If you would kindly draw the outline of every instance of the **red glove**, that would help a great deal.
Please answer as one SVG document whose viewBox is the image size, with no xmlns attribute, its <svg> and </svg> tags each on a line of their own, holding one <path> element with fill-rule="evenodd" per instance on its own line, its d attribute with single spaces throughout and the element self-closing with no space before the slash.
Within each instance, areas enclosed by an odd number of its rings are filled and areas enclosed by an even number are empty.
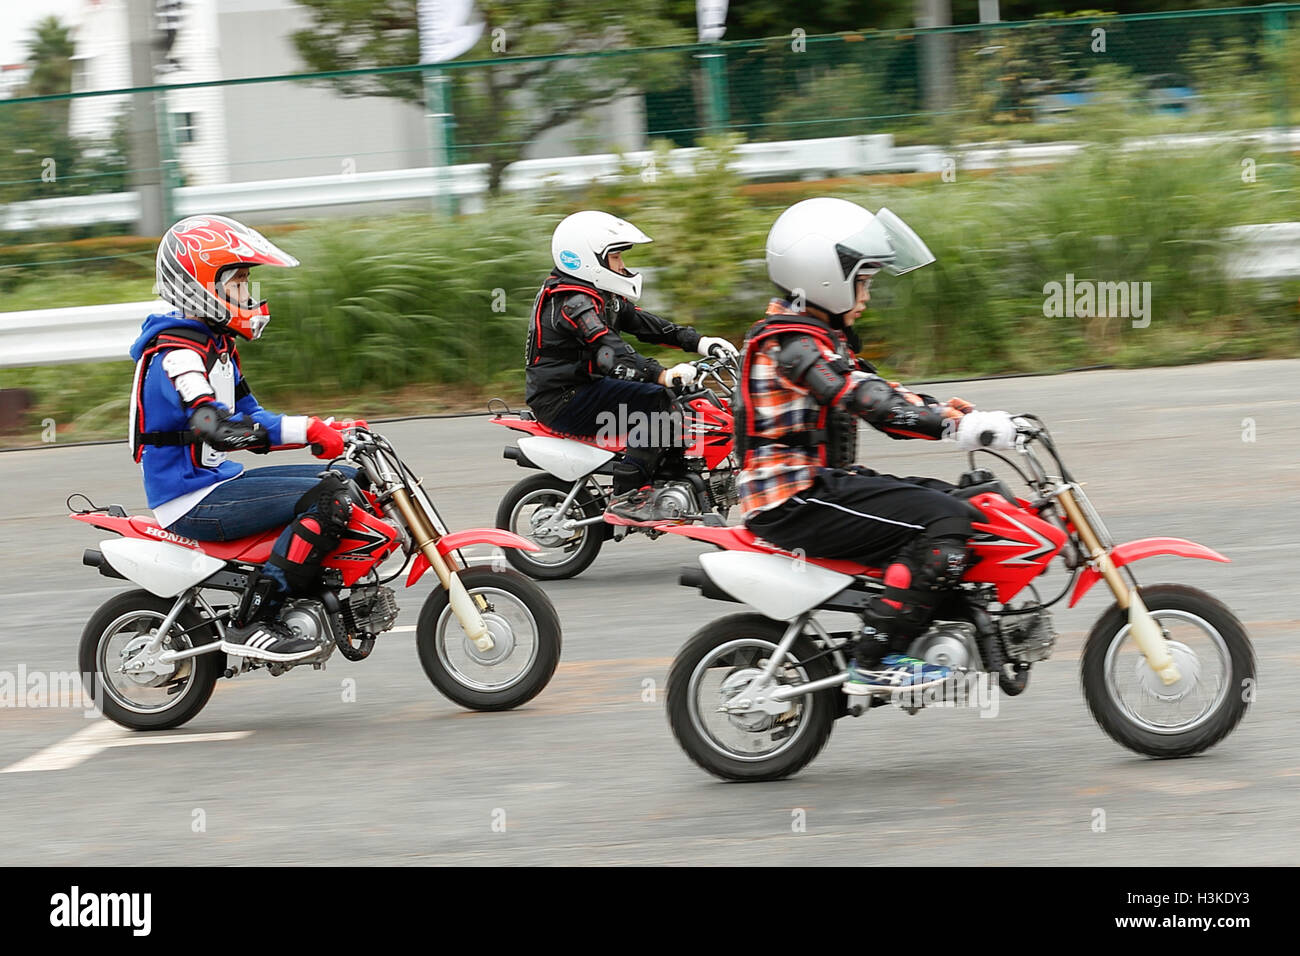
<svg viewBox="0 0 1300 956">
<path fill-rule="evenodd" d="M 306 434 L 307 439 L 312 448 L 313 455 L 319 459 L 331 460 L 338 457 L 343 453 L 344 443 L 341 434 L 332 425 L 328 425 L 316 417 L 309 418 Z"/>
<path fill-rule="evenodd" d="M 358 420 L 331 421 L 327 423 L 332 428 L 338 431 L 342 431 L 354 427 L 368 428 L 368 421 L 358 419 Z"/>
</svg>

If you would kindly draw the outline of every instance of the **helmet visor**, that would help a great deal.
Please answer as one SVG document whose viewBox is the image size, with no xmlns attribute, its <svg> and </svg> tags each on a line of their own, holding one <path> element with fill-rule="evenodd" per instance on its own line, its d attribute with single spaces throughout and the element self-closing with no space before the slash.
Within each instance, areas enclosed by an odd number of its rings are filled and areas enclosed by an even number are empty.
<svg viewBox="0 0 1300 956">
<path fill-rule="evenodd" d="M 876 214 L 876 219 L 885 230 L 894 252 L 893 260 L 882 264 L 883 268 L 892 275 L 901 275 L 935 262 L 935 257 L 920 237 L 906 222 L 886 208 L 881 208 Z"/>
</svg>

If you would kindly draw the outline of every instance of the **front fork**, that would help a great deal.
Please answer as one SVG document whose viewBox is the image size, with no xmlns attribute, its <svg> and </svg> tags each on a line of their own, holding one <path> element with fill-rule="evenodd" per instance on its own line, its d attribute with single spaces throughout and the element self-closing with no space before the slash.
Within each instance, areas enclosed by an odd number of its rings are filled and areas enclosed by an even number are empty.
<svg viewBox="0 0 1300 956">
<path fill-rule="evenodd" d="M 466 634 L 480 651 L 490 651 L 496 646 L 483 620 L 479 604 L 470 596 L 455 570 L 443 557 L 435 545 L 439 536 L 421 510 L 417 508 L 404 488 L 397 488 L 392 494 L 392 500 L 411 532 L 415 546 L 427 560 L 448 593 L 451 607 Z"/>
<path fill-rule="evenodd" d="M 1161 628 L 1151 616 L 1136 589 L 1124 580 L 1070 488 L 1063 488 L 1056 498 L 1076 530 L 1087 552 L 1088 559 L 1093 563 L 1112 592 L 1119 606 L 1128 611 L 1130 632 L 1149 665 L 1165 686 L 1175 684 L 1181 676 L 1170 654 Z"/>
</svg>

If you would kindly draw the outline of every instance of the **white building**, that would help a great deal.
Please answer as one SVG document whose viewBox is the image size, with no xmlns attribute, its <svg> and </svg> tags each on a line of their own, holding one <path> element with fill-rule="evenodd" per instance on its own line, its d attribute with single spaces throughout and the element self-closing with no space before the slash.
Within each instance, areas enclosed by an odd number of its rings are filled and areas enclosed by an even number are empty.
<svg viewBox="0 0 1300 956">
<path fill-rule="evenodd" d="M 0 98 L 6 98 L 21 95 L 23 87 L 30 77 L 31 71 L 29 64 L 20 63 L 18 64 L 0 65 Z"/>
<path fill-rule="evenodd" d="M 276 82 L 177 90 L 167 94 L 167 111 L 172 116 L 178 158 L 186 185 L 201 185 L 431 166 L 431 133 L 424 106 L 390 97 L 344 97 L 329 83 Z M 161 77 L 159 82 L 177 84 L 308 72 L 293 46 L 292 33 L 308 27 L 308 14 L 291 0 L 184 0 L 181 26 L 171 55 L 180 68 Z M 131 87 L 127 0 L 84 0 L 73 24 L 76 42 L 74 92 Z M 645 140 L 642 98 L 635 95 L 541 136 L 524 151 L 527 158 L 644 148 Z M 75 98 L 70 111 L 71 134 L 79 137 L 108 138 L 118 115 L 129 106 L 129 96 Z M 593 141 L 593 127 L 608 134 Z"/>
<path fill-rule="evenodd" d="M 425 166 L 430 164 L 428 131 L 422 107 L 387 97 L 343 97 L 326 84 L 281 82 L 176 90 L 165 95 L 185 184 L 197 185 Z M 161 83 L 178 84 L 306 72 L 292 45 L 292 33 L 307 26 L 307 15 L 290 0 L 185 0 L 180 31 L 170 55 L 180 68 L 159 78 Z M 131 87 L 127 0 L 86 0 L 74 24 L 77 50 L 73 92 Z M 129 96 L 75 98 L 70 113 L 70 131 L 77 137 L 108 138 L 118 115 L 129 106 Z"/>
</svg>

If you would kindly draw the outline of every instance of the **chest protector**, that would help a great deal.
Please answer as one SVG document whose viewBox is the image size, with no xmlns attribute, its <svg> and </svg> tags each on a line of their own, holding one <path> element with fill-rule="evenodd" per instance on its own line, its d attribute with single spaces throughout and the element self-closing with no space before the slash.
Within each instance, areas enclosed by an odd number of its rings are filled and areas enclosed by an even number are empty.
<svg viewBox="0 0 1300 956">
<path fill-rule="evenodd" d="M 195 464 L 204 467 L 215 467 L 228 456 L 199 441 L 192 431 L 150 431 L 146 419 L 143 395 L 145 375 L 151 361 L 158 352 L 176 348 L 184 348 L 195 352 L 201 357 L 207 377 L 217 400 L 233 411 L 237 401 L 250 392 L 244 380 L 235 385 L 238 356 L 228 337 L 212 338 L 197 330 L 186 328 L 173 328 L 161 332 L 148 343 L 136 366 L 130 405 L 131 428 L 130 447 L 134 460 L 139 463 L 145 446 L 194 446 L 191 451 Z"/>
<path fill-rule="evenodd" d="M 775 337 L 792 333 L 808 334 L 821 346 L 836 353 L 844 364 L 846 373 L 854 368 L 851 354 L 846 355 L 849 346 L 830 326 L 809 315 L 774 314 L 755 324 L 746 335 L 742 348 L 740 383 L 733 404 L 736 451 L 743 467 L 749 467 L 749 453 L 762 446 L 775 444 L 807 449 L 816 452 L 823 466 L 838 468 L 848 467 L 856 456 L 857 418 L 848 411 L 830 406 L 821 406 L 814 427 L 788 431 L 776 437 L 758 434 L 748 393 L 753 358 Z"/>
<path fill-rule="evenodd" d="M 527 340 L 526 365 L 535 365 L 544 357 L 552 361 L 566 363 L 581 363 L 589 360 L 588 349 L 580 340 L 567 336 L 560 336 L 554 330 L 555 311 L 560 308 L 564 296 L 575 293 L 581 293 L 594 299 L 603 317 L 605 306 L 605 300 L 594 287 L 575 283 L 562 277 L 552 275 L 547 278 L 534 301 Z"/>
</svg>

